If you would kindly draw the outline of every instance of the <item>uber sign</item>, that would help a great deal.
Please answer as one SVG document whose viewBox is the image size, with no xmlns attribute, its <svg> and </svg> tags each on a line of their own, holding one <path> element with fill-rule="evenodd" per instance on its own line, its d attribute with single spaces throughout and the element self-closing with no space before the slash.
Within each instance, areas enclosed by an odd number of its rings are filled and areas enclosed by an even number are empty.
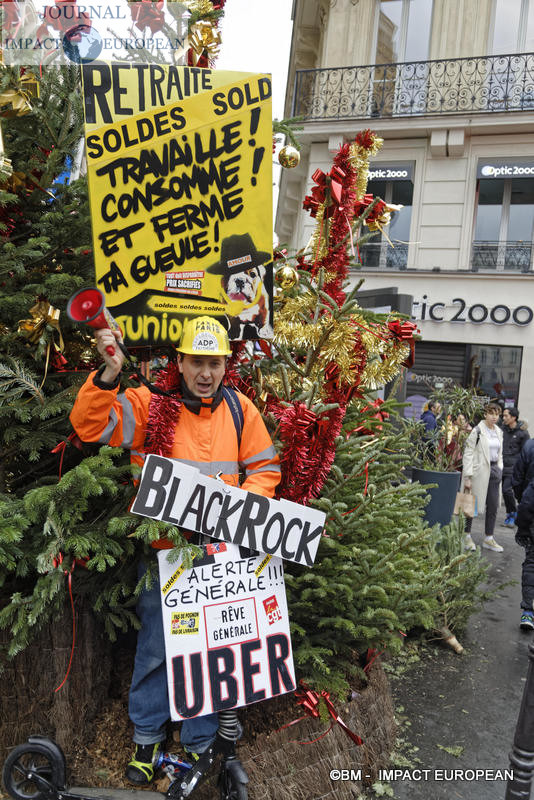
<svg viewBox="0 0 534 800">
<path fill-rule="evenodd" d="M 137 514 L 160 520 L 228 542 L 312 567 L 323 530 L 326 515 L 320 511 L 285 500 L 273 500 L 203 475 L 195 468 L 172 459 L 150 454 L 145 461 L 138 492 L 131 511 Z"/>
</svg>

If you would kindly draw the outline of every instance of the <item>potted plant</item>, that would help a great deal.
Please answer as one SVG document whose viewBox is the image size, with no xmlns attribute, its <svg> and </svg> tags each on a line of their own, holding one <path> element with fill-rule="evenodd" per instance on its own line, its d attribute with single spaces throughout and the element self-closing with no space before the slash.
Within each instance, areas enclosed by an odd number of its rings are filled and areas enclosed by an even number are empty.
<svg viewBox="0 0 534 800">
<path fill-rule="evenodd" d="M 452 519 L 456 496 L 460 485 L 462 454 L 467 437 L 472 428 L 470 423 L 477 422 L 483 415 L 483 408 L 488 398 L 477 395 L 473 389 L 467 389 L 451 382 L 432 390 L 429 400 L 440 404 L 440 411 L 437 416 L 437 426 L 429 431 L 422 420 L 403 419 L 403 426 L 407 430 L 413 450 L 412 479 L 428 487 L 430 499 L 425 511 L 425 518 L 430 525 L 448 525 Z"/>
</svg>

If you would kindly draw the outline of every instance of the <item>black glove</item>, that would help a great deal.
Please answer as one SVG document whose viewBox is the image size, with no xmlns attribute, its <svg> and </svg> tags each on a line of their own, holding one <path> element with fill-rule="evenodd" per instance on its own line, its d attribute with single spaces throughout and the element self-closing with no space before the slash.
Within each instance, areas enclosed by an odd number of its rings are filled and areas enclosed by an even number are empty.
<svg viewBox="0 0 534 800">
<path fill-rule="evenodd" d="M 533 543 L 532 538 L 528 529 L 518 529 L 515 536 L 516 543 L 521 546 L 525 548 Z"/>
</svg>

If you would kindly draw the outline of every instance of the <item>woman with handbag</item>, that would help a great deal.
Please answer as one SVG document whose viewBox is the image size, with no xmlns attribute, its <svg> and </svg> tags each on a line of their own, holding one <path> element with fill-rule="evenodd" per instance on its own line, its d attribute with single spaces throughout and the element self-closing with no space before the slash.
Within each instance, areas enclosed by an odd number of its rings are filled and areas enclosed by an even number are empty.
<svg viewBox="0 0 534 800">
<path fill-rule="evenodd" d="M 485 418 L 472 430 L 467 439 L 463 455 L 463 467 L 461 491 L 471 490 L 475 498 L 478 511 L 485 509 L 485 537 L 481 547 L 497 552 L 502 552 L 504 548 L 495 541 L 494 534 L 497 512 L 500 500 L 500 486 L 503 464 L 502 430 L 496 424 L 500 416 L 500 407 L 495 403 L 489 403 L 485 408 Z M 466 550 L 475 550 L 476 546 L 471 536 L 472 518 L 466 517 L 464 546 Z"/>
</svg>

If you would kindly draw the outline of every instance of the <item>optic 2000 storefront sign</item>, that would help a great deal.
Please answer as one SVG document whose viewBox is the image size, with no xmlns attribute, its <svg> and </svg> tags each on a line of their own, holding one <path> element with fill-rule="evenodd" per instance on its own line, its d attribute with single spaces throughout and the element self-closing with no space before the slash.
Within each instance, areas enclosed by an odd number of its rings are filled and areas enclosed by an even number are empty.
<svg viewBox="0 0 534 800">
<path fill-rule="evenodd" d="M 491 323 L 498 325 L 511 324 L 524 327 L 530 324 L 534 317 L 534 310 L 528 305 L 519 305 L 512 307 L 502 303 L 491 305 L 479 302 L 471 303 L 460 297 L 456 297 L 451 300 L 435 302 L 424 293 L 421 300 L 413 300 L 412 318 L 416 320 L 436 322 L 472 323 L 476 324 Z"/>
</svg>

